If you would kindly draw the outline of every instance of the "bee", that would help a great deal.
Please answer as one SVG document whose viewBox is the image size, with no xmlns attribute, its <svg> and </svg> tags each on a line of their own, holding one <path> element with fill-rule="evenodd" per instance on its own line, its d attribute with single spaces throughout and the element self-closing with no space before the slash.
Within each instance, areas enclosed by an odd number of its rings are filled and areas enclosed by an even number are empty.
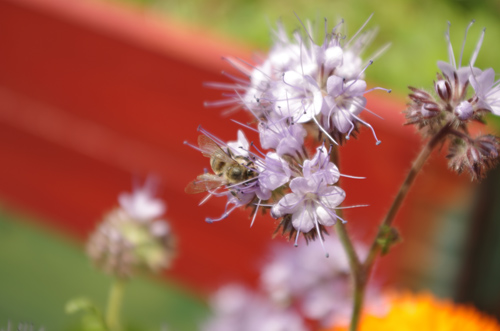
<svg viewBox="0 0 500 331">
<path fill-rule="evenodd" d="M 196 180 L 189 183 L 184 191 L 189 194 L 194 194 L 212 190 L 224 185 L 232 185 L 242 183 L 247 184 L 249 180 L 257 176 L 256 167 L 254 163 L 247 157 L 233 154 L 229 148 L 225 152 L 213 139 L 201 134 L 198 138 L 198 145 L 204 156 L 210 157 L 210 164 L 214 174 L 206 173 L 199 175 Z"/>
</svg>

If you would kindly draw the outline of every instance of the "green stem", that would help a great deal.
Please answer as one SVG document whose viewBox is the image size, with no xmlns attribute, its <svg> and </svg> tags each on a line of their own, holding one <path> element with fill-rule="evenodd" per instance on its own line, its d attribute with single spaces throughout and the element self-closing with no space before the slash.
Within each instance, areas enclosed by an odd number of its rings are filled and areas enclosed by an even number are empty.
<svg viewBox="0 0 500 331">
<path fill-rule="evenodd" d="M 365 283 L 363 279 L 362 266 L 348 233 L 345 224 L 337 220 L 335 226 L 336 233 L 341 243 L 348 258 L 349 265 L 354 286 L 354 304 L 350 327 L 350 331 L 355 331 L 359 322 L 360 315 L 364 294 L 364 285 Z M 339 150 L 337 145 L 333 145 L 330 159 L 340 170 L 339 157 Z M 342 214 L 342 210 L 338 210 L 337 213 Z"/>
<path fill-rule="evenodd" d="M 428 141 L 417 157 L 408 173 L 395 198 L 379 229 L 379 232 L 372 244 L 367 257 L 363 265 L 366 272 L 369 275 L 374 262 L 381 248 L 377 240 L 384 228 L 390 227 L 406 196 L 415 179 L 423 166 L 435 147 L 445 138 L 451 129 L 451 124 L 448 123 Z"/>
<path fill-rule="evenodd" d="M 123 299 L 124 290 L 126 281 L 123 279 L 115 278 L 112 284 L 110 289 L 107 308 L 106 315 L 106 323 L 110 331 L 121 331 L 120 316 L 120 312 Z"/>
<path fill-rule="evenodd" d="M 357 331 L 362 311 L 365 290 L 371 274 L 373 264 L 380 251 L 380 246 L 377 240 L 381 234 L 379 231 L 370 249 L 367 257 L 363 264 L 361 263 L 354 249 L 345 227 L 341 222 L 337 222 L 336 227 L 337 234 L 347 254 L 354 284 L 353 309 L 349 331 Z M 452 128 L 448 122 L 439 132 L 434 135 L 424 147 L 414 162 L 407 176 L 380 227 L 382 229 L 391 226 L 392 223 L 417 175 L 436 146 L 445 138 Z M 338 146 L 333 146 L 333 150 L 331 154 L 331 161 L 339 166 Z"/>
<path fill-rule="evenodd" d="M 361 316 L 364 299 L 364 294 L 367 282 L 367 278 L 365 278 L 364 268 L 360 267 L 360 271 L 355 279 L 354 284 L 353 308 L 351 319 L 350 327 L 349 331 L 357 331 Z"/>
</svg>

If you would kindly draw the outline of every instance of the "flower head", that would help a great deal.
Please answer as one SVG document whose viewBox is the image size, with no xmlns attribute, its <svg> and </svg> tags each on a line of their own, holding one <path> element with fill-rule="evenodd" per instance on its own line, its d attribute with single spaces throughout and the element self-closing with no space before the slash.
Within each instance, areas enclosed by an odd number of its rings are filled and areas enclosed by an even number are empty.
<svg viewBox="0 0 500 331">
<path fill-rule="evenodd" d="M 211 304 L 214 314 L 211 318 L 202 325 L 201 330 L 206 331 L 232 331 L 236 330 L 245 331 L 305 331 L 306 328 L 300 316 L 293 309 L 281 309 L 262 297 L 239 285 L 230 285 L 222 288 L 212 297 Z"/>
<path fill-rule="evenodd" d="M 153 177 L 149 177 L 146 181 L 143 187 L 136 187 L 131 193 L 127 192 L 121 193 L 118 198 L 119 203 L 122 209 L 126 211 L 132 218 L 145 221 L 160 217 L 165 211 L 166 207 L 163 201 L 154 197 L 154 192 L 155 180 Z"/>
<path fill-rule="evenodd" d="M 107 273 L 120 278 L 129 278 L 139 272 L 156 272 L 169 266 L 175 254 L 175 243 L 170 226 L 167 222 L 158 218 L 158 206 L 165 206 L 161 200 L 153 199 L 154 203 L 149 203 L 146 198 L 153 198 L 142 187 L 139 192 L 135 191 L 131 194 L 123 193 L 118 197 L 123 207 L 112 210 L 107 214 L 87 242 L 87 251 L 90 257 L 97 266 Z"/>
<path fill-rule="evenodd" d="M 475 21 L 473 19 L 469 24 L 466 30 L 458 63 L 455 58 L 452 44 L 450 38 L 450 23 L 448 23 L 448 28 L 445 34 L 445 37 L 448 44 L 448 54 L 449 60 L 448 62 L 438 61 L 437 65 L 444 75 L 444 78 L 450 82 L 451 90 L 453 95 L 452 99 L 460 99 L 468 85 L 470 76 L 479 75 L 482 71 L 478 68 L 474 67 L 475 62 L 479 53 L 484 37 L 485 29 L 483 29 L 474 51 L 468 63 L 463 66 L 462 65 L 463 52 L 468 31 Z"/>
<path fill-rule="evenodd" d="M 311 123 L 317 126 L 318 135 L 324 135 L 334 143 L 342 142 L 357 130 L 359 124 L 370 127 L 378 144 L 379 142 L 371 125 L 357 116 L 367 107 L 364 95 L 374 89 L 367 89 L 364 80 L 364 70 L 383 52 L 384 48 L 367 61 L 362 60 L 361 55 L 376 33 L 376 29 L 361 32 L 372 16 L 366 22 L 352 38 L 346 41 L 342 33 L 343 20 L 329 31 L 325 20 L 325 36 L 317 40 L 312 39 L 312 26 L 308 21 L 304 24 L 299 20 L 303 27 L 303 31 L 295 31 L 290 39 L 280 23 L 274 34 L 275 43 L 266 58 L 256 65 L 251 65 L 243 61 L 229 60 L 230 64 L 242 72 L 249 80 L 233 77 L 234 85 L 213 83 L 210 86 L 226 90 L 234 90 L 227 101 L 215 102 L 210 105 L 239 105 L 247 110 L 260 121 L 265 122 L 271 120 L 269 127 L 283 119 L 297 125 Z"/>
<path fill-rule="evenodd" d="M 325 247 L 331 254 L 328 260 L 316 252 L 320 245 L 316 242 L 309 245 L 302 245 L 296 248 L 294 247 L 278 245 L 274 247 L 273 254 L 261 272 L 261 287 L 274 302 L 283 307 L 293 306 L 308 319 L 318 321 L 321 325 L 342 324 L 348 324 L 352 309 L 352 282 L 349 274 L 350 270 L 346 254 L 339 240 L 334 237 L 324 242 Z M 376 304 L 380 307 L 381 301 L 375 299 L 379 293 L 378 289 L 372 285 L 367 289 L 366 305 L 371 312 Z M 355 249 L 359 255 L 366 256 L 367 248 L 355 242 Z"/>
<path fill-rule="evenodd" d="M 339 179 L 339 173 L 337 167 L 328 160 L 326 148 L 320 147 L 312 160 L 304 162 L 303 176 L 296 177 L 290 181 L 289 186 L 292 192 L 286 195 L 276 204 L 272 208 L 271 215 L 276 218 L 284 217 L 281 226 L 283 232 L 288 232 L 291 236 L 296 232 L 297 234 L 295 242 L 297 244 L 298 235 L 303 232 L 307 239 L 309 236 L 312 240 L 317 236 L 321 238 L 326 226 L 334 225 L 338 218 L 334 210 L 345 198 L 345 193 L 340 187 L 332 185 Z"/>
</svg>

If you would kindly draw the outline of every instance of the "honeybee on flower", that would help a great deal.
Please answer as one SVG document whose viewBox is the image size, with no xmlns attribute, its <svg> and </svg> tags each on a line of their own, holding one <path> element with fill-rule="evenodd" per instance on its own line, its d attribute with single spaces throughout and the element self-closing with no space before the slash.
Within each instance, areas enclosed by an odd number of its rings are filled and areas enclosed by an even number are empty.
<svg viewBox="0 0 500 331">
<path fill-rule="evenodd" d="M 197 179 L 188 184 L 185 190 L 187 194 L 194 194 L 213 190 L 225 185 L 227 186 L 236 185 L 243 183 L 247 183 L 253 180 L 257 175 L 257 170 L 255 165 L 251 159 L 242 155 L 236 155 L 228 147 L 226 152 L 211 138 L 205 135 L 198 136 L 198 145 L 203 155 L 210 158 L 210 164 L 214 174 L 206 173 L 199 175 Z"/>
</svg>

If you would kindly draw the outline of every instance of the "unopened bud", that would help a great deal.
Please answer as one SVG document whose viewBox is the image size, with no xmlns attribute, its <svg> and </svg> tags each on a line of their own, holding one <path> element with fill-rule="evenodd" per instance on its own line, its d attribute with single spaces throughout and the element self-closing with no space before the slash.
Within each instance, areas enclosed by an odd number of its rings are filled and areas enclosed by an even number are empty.
<svg viewBox="0 0 500 331">
<path fill-rule="evenodd" d="M 495 166 L 498 160 L 500 145 L 500 141 L 498 137 L 491 135 L 485 135 L 469 140 L 457 140 L 452 143 L 448 157 L 450 159 L 449 166 L 454 170 L 460 174 L 464 170 L 468 170 L 471 175 L 472 180 L 478 180 L 484 178 L 487 171 Z"/>
<path fill-rule="evenodd" d="M 435 83 L 435 88 L 436 92 L 443 101 L 447 102 L 450 100 L 452 92 L 450 84 L 447 80 L 439 80 L 439 81 Z"/>
</svg>

